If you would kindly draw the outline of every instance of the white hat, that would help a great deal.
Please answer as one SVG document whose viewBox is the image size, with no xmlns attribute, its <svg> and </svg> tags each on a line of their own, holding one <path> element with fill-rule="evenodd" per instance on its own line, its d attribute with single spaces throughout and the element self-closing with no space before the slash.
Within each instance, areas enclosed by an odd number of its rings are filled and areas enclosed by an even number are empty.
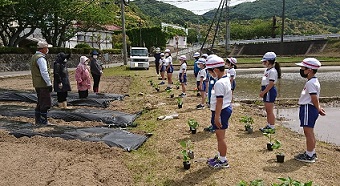
<svg viewBox="0 0 340 186">
<path fill-rule="evenodd" d="M 53 46 L 49 44 L 45 41 L 39 41 L 37 44 L 37 48 L 39 49 L 51 47 Z"/>
<path fill-rule="evenodd" d="M 164 56 L 164 53 L 160 53 L 160 56 Z"/>
<path fill-rule="evenodd" d="M 295 63 L 296 65 L 304 67 L 311 69 L 317 69 L 321 67 L 321 64 L 317 59 L 313 58 L 306 58 L 300 63 Z"/>
<path fill-rule="evenodd" d="M 84 62 L 88 60 L 89 59 L 85 56 L 81 56 L 80 59 L 80 63 L 86 63 Z"/>
<path fill-rule="evenodd" d="M 235 65 L 237 64 L 237 59 L 232 57 L 231 58 L 227 58 L 227 60 L 231 63 Z"/>
<path fill-rule="evenodd" d="M 200 53 L 199 52 L 195 52 L 193 56 L 194 57 L 199 57 L 200 55 Z"/>
<path fill-rule="evenodd" d="M 207 58 L 208 56 L 208 54 L 202 54 L 203 59 L 204 58 Z"/>
<path fill-rule="evenodd" d="M 206 63 L 206 68 L 208 69 L 220 67 L 225 66 L 225 64 L 224 60 L 220 57 L 217 56 L 217 55 L 213 55 L 215 56 L 210 57 Z"/>
<path fill-rule="evenodd" d="M 185 55 L 182 55 L 178 58 L 181 60 L 186 60 L 187 59 Z"/>
<path fill-rule="evenodd" d="M 206 60 L 208 60 L 212 57 L 217 56 L 216 54 L 212 54 L 208 56 Z"/>
<path fill-rule="evenodd" d="M 261 61 L 264 62 L 262 61 L 275 60 L 276 58 L 276 54 L 273 52 L 268 52 L 266 53 L 265 53 Z"/>
<path fill-rule="evenodd" d="M 164 53 L 170 53 L 170 49 L 165 49 Z"/>
<path fill-rule="evenodd" d="M 205 64 L 206 63 L 206 59 L 202 58 L 199 58 L 197 62 L 195 63 L 200 63 Z"/>
</svg>

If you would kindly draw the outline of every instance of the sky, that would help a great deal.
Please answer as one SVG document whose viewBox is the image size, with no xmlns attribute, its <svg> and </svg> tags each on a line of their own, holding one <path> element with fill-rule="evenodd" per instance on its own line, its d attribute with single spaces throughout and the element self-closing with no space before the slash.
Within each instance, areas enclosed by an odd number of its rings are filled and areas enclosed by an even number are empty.
<svg viewBox="0 0 340 186">
<path fill-rule="evenodd" d="M 216 8 L 216 10 L 219 6 L 221 0 L 157 0 L 162 2 L 171 4 L 177 7 L 189 10 L 196 14 L 201 15 L 207 12 Z M 256 0 L 228 0 L 228 2 L 229 6 L 233 6 L 239 4 L 243 2 L 252 2 Z"/>
</svg>

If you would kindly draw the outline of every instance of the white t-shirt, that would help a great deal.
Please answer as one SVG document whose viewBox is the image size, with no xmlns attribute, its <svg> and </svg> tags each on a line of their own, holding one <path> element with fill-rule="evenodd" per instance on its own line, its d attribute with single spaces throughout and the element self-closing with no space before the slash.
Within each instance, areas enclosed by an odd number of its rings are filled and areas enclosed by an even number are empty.
<svg viewBox="0 0 340 186">
<path fill-rule="evenodd" d="M 218 80 L 217 80 L 212 90 L 211 90 L 210 109 L 211 111 L 215 111 L 216 107 L 217 97 L 223 97 L 223 101 L 222 108 L 223 109 L 229 106 L 231 106 L 230 105 L 232 98 L 232 94 L 230 81 L 229 77 L 225 76 Z"/>
<path fill-rule="evenodd" d="M 182 63 L 181 67 L 180 68 L 179 73 L 186 73 L 187 68 L 187 64 L 186 63 Z"/>
<path fill-rule="evenodd" d="M 276 69 L 273 67 L 274 68 L 266 69 L 264 72 L 264 77 L 263 75 L 261 85 L 264 86 L 268 85 L 270 80 L 274 80 L 274 84 L 275 84 L 278 78 L 278 74 Z"/>
<path fill-rule="evenodd" d="M 203 77 L 203 81 L 207 80 L 206 79 L 207 74 L 206 76 L 206 70 L 204 69 L 200 69 L 200 71 L 199 71 L 197 76 L 196 79 L 198 81 L 202 80 L 201 79 L 201 77 Z"/>
<path fill-rule="evenodd" d="M 228 68 L 227 73 L 228 77 L 234 77 L 232 78 L 236 79 L 236 70 L 233 68 L 229 69 Z"/>
<path fill-rule="evenodd" d="M 301 105 L 309 104 L 313 105 L 312 103 L 310 94 L 316 94 L 319 99 L 320 91 L 320 84 L 317 78 L 315 77 L 313 77 L 313 78 L 307 81 L 302 91 L 300 96 L 298 104 L 299 103 Z"/>
<path fill-rule="evenodd" d="M 170 56 L 164 59 L 164 64 L 165 66 L 172 65 L 172 57 Z"/>
</svg>

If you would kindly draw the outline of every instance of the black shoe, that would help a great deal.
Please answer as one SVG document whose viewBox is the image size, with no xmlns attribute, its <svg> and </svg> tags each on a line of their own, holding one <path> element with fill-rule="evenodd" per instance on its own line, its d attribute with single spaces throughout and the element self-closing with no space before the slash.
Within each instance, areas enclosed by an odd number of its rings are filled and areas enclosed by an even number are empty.
<svg viewBox="0 0 340 186">
<path fill-rule="evenodd" d="M 275 128 L 272 128 L 267 125 L 268 126 L 266 126 L 263 128 L 258 129 L 263 133 L 266 133 L 275 134 Z"/>
<path fill-rule="evenodd" d="M 306 154 L 306 151 L 305 153 L 299 154 L 293 158 L 296 160 L 309 163 L 314 163 L 316 159 L 316 154 L 311 157 Z"/>
<path fill-rule="evenodd" d="M 196 110 L 197 108 L 199 110 L 204 109 L 204 105 L 200 104 L 196 106 Z"/>
</svg>

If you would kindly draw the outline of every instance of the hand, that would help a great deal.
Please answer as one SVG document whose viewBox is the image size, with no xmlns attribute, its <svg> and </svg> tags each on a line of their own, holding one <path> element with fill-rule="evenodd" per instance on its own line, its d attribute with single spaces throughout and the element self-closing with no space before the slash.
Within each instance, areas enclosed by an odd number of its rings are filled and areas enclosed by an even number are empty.
<svg viewBox="0 0 340 186">
<path fill-rule="evenodd" d="M 214 122 L 217 128 L 220 129 L 222 128 L 222 123 L 221 125 L 220 118 L 219 117 L 215 117 Z"/>
<path fill-rule="evenodd" d="M 259 95 L 262 99 L 263 98 L 265 94 L 262 90 Z"/>
<path fill-rule="evenodd" d="M 49 93 L 50 92 L 52 92 L 52 85 L 50 86 L 48 86 Z"/>
<path fill-rule="evenodd" d="M 321 116 L 325 116 L 326 114 L 324 109 L 322 108 L 321 107 L 318 111 L 318 112 Z"/>
</svg>

